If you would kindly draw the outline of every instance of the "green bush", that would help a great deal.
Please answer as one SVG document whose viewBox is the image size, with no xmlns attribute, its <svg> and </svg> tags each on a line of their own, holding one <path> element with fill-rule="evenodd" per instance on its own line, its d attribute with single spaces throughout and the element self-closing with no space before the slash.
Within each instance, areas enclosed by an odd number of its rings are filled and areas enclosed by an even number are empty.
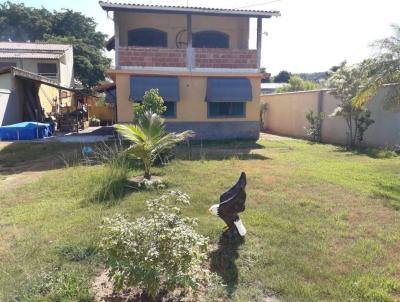
<svg viewBox="0 0 400 302">
<path fill-rule="evenodd" d="M 107 219 L 104 227 L 105 233 L 101 246 L 106 258 L 106 265 L 109 270 L 109 277 L 113 280 L 116 291 L 132 287 L 140 287 L 147 294 L 153 298 L 163 290 L 171 291 L 177 288 L 190 289 L 196 292 L 200 285 L 210 284 L 212 274 L 201 266 L 207 256 L 207 238 L 198 234 L 194 228 L 197 224 L 195 219 L 184 217 L 177 203 L 188 204 L 190 199 L 186 194 L 173 191 L 154 200 L 147 201 L 147 216 L 139 218 L 132 222 L 120 216 L 111 219 Z"/>
<path fill-rule="evenodd" d="M 151 90 L 146 91 L 143 97 L 143 102 L 141 103 L 134 103 L 134 112 L 136 121 L 140 121 L 140 120 L 144 115 L 147 112 L 151 112 L 161 116 L 166 110 L 167 109 L 165 105 L 164 106 L 164 101 L 162 97 L 160 96 L 159 91 L 158 89 L 149 89 Z"/>
<path fill-rule="evenodd" d="M 310 81 L 303 80 L 300 76 L 291 76 L 288 82 L 288 85 L 281 87 L 276 90 L 277 93 L 289 92 L 302 91 L 313 90 L 320 89 L 321 86 L 317 83 Z"/>
<path fill-rule="evenodd" d="M 308 137 L 310 137 L 312 141 L 319 142 L 321 139 L 321 129 L 322 123 L 325 117 L 325 112 L 315 113 L 311 110 L 305 114 L 306 118 L 310 126 L 306 128 L 306 133 Z"/>
</svg>

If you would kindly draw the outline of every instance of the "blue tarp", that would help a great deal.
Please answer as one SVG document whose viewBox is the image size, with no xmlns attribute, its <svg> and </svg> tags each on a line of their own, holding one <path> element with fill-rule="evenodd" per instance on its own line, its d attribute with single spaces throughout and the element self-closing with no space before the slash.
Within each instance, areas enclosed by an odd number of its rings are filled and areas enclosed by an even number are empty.
<svg viewBox="0 0 400 302">
<path fill-rule="evenodd" d="M 29 122 L 23 122 L 15 124 L 6 126 L 0 127 L 0 140 L 4 141 L 25 140 L 30 140 L 47 137 L 51 136 L 54 132 L 54 127 L 50 124 L 45 123 Z"/>
</svg>

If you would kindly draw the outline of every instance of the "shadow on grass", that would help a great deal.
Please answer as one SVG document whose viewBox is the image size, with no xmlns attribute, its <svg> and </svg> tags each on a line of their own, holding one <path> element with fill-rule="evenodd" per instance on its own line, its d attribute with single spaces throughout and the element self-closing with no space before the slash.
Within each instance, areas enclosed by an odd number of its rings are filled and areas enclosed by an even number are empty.
<svg viewBox="0 0 400 302">
<path fill-rule="evenodd" d="M 233 297 L 232 296 L 236 290 L 238 282 L 238 277 L 239 275 L 237 266 L 236 261 L 239 257 L 238 249 L 245 241 L 242 237 L 238 236 L 229 238 L 229 237 L 222 234 L 219 240 L 218 247 L 217 249 L 210 253 L 210 257 L 211 261 L 210 266 L 211 271 L 217 273 L 222 279 L 226 287 L 227 292 L 229 297 Z"/>
<path fill-rule="evenodd" d="M 263 160 L 270 159 L 259 152 L 259 150 L 266 148 L 254 141 L 210 141 L 203 143 L 198 142 L 187 144 L 188 145 L 182 144 L 177 147 L 175 153 L 175 157 L 182 160 L 198 161 L 199 160 L 225 160 L 229 159 L 250 160 Z"/>
<path fill-rule="evenodd" d="M 363 155 L 376 159 L 383 159 L 392 158 L 398 156 L 394 151 L 388 149 L 371 147 L 357 147 L 351 148 L 343 146 L 339 146 L 333 151 L 336 152 L 348 153 L 348 156 L 357 155 Z"/>
<path fill-rule="evenodd" d="M 386 184 L 378 184 L 378 189 L 374 191 L 374 196 L 384 199 L 386 206 L 390 207 L 398 211 L 400 211 L 400 186 L 393 184 L 388 185 Z"/>
</svg>

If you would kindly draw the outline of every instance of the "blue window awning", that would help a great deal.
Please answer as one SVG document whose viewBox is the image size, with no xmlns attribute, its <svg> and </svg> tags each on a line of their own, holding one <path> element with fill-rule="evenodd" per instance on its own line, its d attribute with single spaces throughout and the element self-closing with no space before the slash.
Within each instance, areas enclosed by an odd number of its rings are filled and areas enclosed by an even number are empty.
<svg viewBox="0 0 400 302">
<path fill-rule="evenodd" d="M 215 77 L 211 77 L 207 79 L 207 83 L 206 102 L 248 102 L 252 100 L 252 89 L 250 80 L 246 78 L 229 78 Z"/>
<path fill-rule="evenodd" d="M 159 92 L 165 102 L 175 102 L 179 101 L 179 82 L 177 77 L 169 76 L 131 76 L 130 81 L 130 100 L 138 102 L 142 102 L 145 92 L 153 88 L 159 89 Z"/>
</svg>

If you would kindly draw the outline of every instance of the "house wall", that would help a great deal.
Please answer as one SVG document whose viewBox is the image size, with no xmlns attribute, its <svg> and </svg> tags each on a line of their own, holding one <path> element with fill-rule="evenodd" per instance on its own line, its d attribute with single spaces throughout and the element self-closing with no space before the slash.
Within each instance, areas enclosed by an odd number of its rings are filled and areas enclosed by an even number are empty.
<svg viewBox="0 0 400 302">
<path fill-rule="evenodd" d="M 177 48 L 176 43 L 176 38 L 179 32 L 187 29 L 187 19 L 185 15 L 179 14 L 162 14 L 144 13 L 122 12 L 115 12 L 116 15 L 119 21 L 120 43 L 121 46 L 127 46 L 128 35 L 128 31 L 137 28 L 155 28 L 167 32 L 168 40 L 168 48 Z M 200 16 L 194 15 L 192 18 L 192 33 L 205 30 L 214 30 L 223 32 L 229 35 L 230 39 L 230 48 L 248 49 L 249 31 L 249 19 L 245 17 Z M 183 34 L 183 41 L 186 41 L 186 36 Z"/>
<path fill-rule="evenodd" d="M 74 75 L 73 62 L 73 48 L 71 47 L 65 52 L 65 56 L 61 59 L 59 64 L 60 76 L 60 84 L 64 86 L 71 87 L 73 86 Z"/>
<path fill-rule="evenodd" d="M 44 110 L 46 115 L 53 111 L 53 112 L 56 111 L 56 104 L 59 98 L 59 89 L 43 84 L 39 84 L 38 93 L 41 105 Z"/>
<path fill-rule="evenodd" d="M 238 118 L 208 118 L 207 104 L 205 97 L 207 85 L 207 75 L 179 75 L 180 94 L 180 99 L 176 106 L 176 118 L 170 118 L 166 119 L 169 129 L 176 131 L 191 129 L 197 133 L 196 138 L 207 139 L 234 138 L 258 138 L 259 134 L 260 80 L 259 76 L 249 77 L 252 87 L 252 93 L 253 97 L 252 101 L 246 103 L 246 116 Z M 117 114 L 118 122 L 126 123 L 132 122 L 134 117 L 133 108 L 133 103 L 129 101 L 130 87 L 130 78 L 131 74 L 124 73 L 116 74 L 117 100 Z"/>
<path fill-rule="evenodd" d="M 61 85 L 71 87 L 73 83 L 73 49 L 71 46 L 65 53 L 64 57 L 59 60 L 50 60 L 28 59 L 0 59 L 0 62 L 16 62 L 16 67 L 36 74 L 38 73 L 38 67 L 37 67 L 39 63 L 45 63 L 56 64 L 57 68 L 58 78 L 56 79 Z"/>
<path fill-rule="evenodd" d="M 10 73 L 0 74 L 0 126 L 10 125 L 22 121 L 22 107 L 18 101 L 19 101 L 17 97 L 13 79 L 12 75 Z"/>
<path fill-rule="evenodd" d="M 315 91 L 299 92 L 265 95 L 261 95 L 261 103 L 267 103 L 267 109 L 262 118 L 263 122 L 262 129 L 268 131 L 282 135 L 300 138 L 307 138 L 305 128 L 309 125 L 305 117 L 306 113 L 311 110 L 318 113 L 319 101 L 321 110 L 329 116 L 341 101 L 331 95 L 326 91 Z M 364 145 L 369 146 L 378 146 L 385 147 L 400 144 L 400 111 L 388 111 L 384 109 L 382 105 L 388 93 L 394 87 L 386 86 L 380 90 L 378 94 L 369 102 L 368 108 L 372 113 L 372 118 L 376 121 L 368 128 L 364 138 Z M 326 117 L 322 125 L 322 142 L 338 144 L 347 144 L 347 127 L 343 117 Z"/>
</svg>

